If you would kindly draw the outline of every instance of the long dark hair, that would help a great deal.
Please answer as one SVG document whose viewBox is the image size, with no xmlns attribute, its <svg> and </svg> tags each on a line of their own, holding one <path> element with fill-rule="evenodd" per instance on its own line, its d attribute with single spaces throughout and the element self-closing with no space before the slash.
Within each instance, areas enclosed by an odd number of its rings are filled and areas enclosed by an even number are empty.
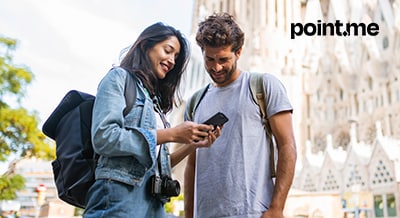
<svg viewBox="0 0 400 218">
<path fill-rule="evenodd" d="M 179 87 L 182 75 L 185 72 L 189 58 L 189 47 L 188 42 L 181 32 L 170 26 L 160 22 L 158 22 L 146 28 L 139 36 L 135 42 L 130 48 L 122 60 L 120 66 L 129 72 L 135 74 L 143 83 L 145 87 L 149 92 L 152 97 L 158 97 L 159 99 L 160 105 L 164 113 L 169 112 L 177 102 L 181 102 L 181 97 L 179 93 Z M 157 44 L 172 36 L 176 36 L 180 44 L 180 51 L 178 57 L 176 58 L 174 66 L 164 79 L 158 79 L 152 67 L 151 62 L 148 56 L 148 51 Z"/>
</svg>

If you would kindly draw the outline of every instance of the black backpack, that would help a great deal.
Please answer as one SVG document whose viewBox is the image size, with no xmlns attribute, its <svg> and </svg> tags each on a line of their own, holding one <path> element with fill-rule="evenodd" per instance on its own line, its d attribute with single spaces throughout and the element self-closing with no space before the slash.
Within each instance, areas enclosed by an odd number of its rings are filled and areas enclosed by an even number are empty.
<svg viewBox="0 0 400 218">
<path fill-rule="evenodd" d="M 91 135 L 92 112 L 95 96 L 75 90 L 70 90 L 64 97 L 43 125 L 42 132 L 56 142 L 56 158 L 52 163 L 54 178 L 59 198 L 64 201 L 79 208 L 85 208 L 86 204 L 86 198 L 88 190 L 95 180 L 95 169 L 97 162 L 98 156 L 94 151 L 92 146 Z M 124 94 L 126 102 L 126 107 L 123 112 L 124 116 L 132 109 L 136 96 L 136 77 L 129 72 L 126 78 Z"/>
</svg>

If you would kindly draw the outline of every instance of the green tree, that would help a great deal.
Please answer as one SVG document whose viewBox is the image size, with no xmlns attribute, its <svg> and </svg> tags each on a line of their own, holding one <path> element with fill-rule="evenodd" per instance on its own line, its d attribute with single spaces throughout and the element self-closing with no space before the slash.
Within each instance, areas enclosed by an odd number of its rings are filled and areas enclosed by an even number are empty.
<svg viewBox="0 0 400 218">
<path fill-rule="evenodd" d="M 20 175 L 13 175 L 5 174 L 0 177 L 0 199 L 3 200 L 12 200 L 16 198 L 16 193 L 19 189 L 20 190 L 24 189 L 25 185 L 25 181 L 23 177 Z"/>
<path fill-rule="evenodd" d="M 10 161 L 10 156 L 17 159 L 31 157 L 36 157 L 49 160 L 55 158 L 55 149 L 46 138 L 46 136 L 42 133 L 38 127 L 38 118 L 37 113 L 29 111 L 23 107 L 21 103 L 25 95 L 27 86 L 31 83 L 34 77 L 33 73 L 26 67 L 22 65 L 17 65 L 13 63 L 13 53 L 16 49 L 17 45 L 17 40 L 0 36 L 0 162 Z M 24 188 L 24 182 L 22 177 L 11 172 L 8 172 L 0 177 L 0 199 L 7 200 L 15 199 L 15 192 L 20 189 Z"/>
</svg>

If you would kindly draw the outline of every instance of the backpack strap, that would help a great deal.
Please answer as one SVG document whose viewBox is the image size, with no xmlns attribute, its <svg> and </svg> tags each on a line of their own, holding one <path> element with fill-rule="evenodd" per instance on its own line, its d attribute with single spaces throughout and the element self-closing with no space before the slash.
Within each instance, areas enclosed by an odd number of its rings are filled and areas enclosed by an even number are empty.
<svg viewBox="0 0 400 218">
<path fill-rule="evenodd" d="M 209 83 L 208 85 L 207 85 L 194 93 L 190 99 L 188 103 L 188 113 L 190 120 L 193 120 L 195 109 L 196 111 L 197 107 L 202 99 L 205 95 L 210 85 Z"/>
<path fill-rule="evenodd" d="M 262 119 L 262 120 L 268 141 L 269 139 L 270 149 L 270 166 L 271 176 L 272 178 L 276 177 L 275 163 L 274 156 L 274 147 L 272 131 L 267 117 L 266 108 L 265 101 L 266 103 L 266 91 L 264 83 L 263 76 L 264 74 L 260 73 L 256 73 L 252 72 L 250 75 L 250 88 L 252 95 L 253 99 L 258 106 L 259 106 Z"/>
<path fill-rule="evenodd" d="M 136 92 L 136 85 L 137 79 L 135 75 L 134 75 L 128 71 L 127 72 L 126 80 L 125 82 L 124 93 L 126 104 L 126 106 L 123 111 L 123 116 L 126 116 L 131 110 L 135 102 L 137 93 Z"/>
<path fill-rule="evenodd" d="M 123 111 L 123 116 L 125 117 L 131 110 L 132 109 L 136 99 L 137 94 L 136 91 L 136 87 L 137 77 L 128 71 L 125 72 L 127 72 L 124 89 L 124 94 L 126 105 L 126 106 Z M 93 153 L 93 159 L 97 161 L 100 155 L 94 152 Z M 92 168 L 94 172 L 96 165 L 96 164 L 97 163 L 93 163 L 93 167 Z"/>
</svg>

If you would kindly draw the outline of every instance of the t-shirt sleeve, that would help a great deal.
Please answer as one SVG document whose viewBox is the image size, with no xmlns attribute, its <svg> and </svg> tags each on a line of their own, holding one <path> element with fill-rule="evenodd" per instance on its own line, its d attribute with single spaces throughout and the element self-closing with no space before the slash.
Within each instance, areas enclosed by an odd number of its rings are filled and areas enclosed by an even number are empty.
<svg viewBox="0 0 400 218">
<path fill-rule="evenodd" d="M 184 111 L 184 121 L 192 121 L 192 119 L 190 119 L 189 112 L 189 106 L 191 101 L 193 97 L 192 95 L 188 100 Z"/>
<path fill-rule="evenodd" d="M 264 77 L 264 81 L 266 92 L 267 117 L 268 118 L 276 114 L 284 111 L 288 111 L 293 112 L 293 108 L 289 100 L 286 89 L 283 83 L 275 76 L 267 73 Z"/>
</svg>

